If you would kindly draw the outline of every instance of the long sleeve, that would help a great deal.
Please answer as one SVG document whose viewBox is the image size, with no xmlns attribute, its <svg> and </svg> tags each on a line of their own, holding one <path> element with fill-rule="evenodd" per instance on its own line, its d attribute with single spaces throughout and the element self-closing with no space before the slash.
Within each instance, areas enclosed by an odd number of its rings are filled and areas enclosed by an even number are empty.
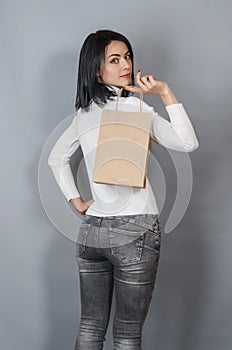
<svg viewBox="0 0 232 350">
<path fill-rule="evenodd" d="M 175 104 L 169 105 L 165 107 L 167 111 L 170 118 L 170 122 L 165 119 L 155 112 L 154 111 L 152 117 L 151 132 L 151 137 L 153 140 L 167 148 L 179 151 L 186 152 L 191 152 L 195 150 L 199 147 L 199 143 L 190 120 L 182 104 Z"/>
<path fill-rule="evenodd" d="M 74 122 L 74 118 L 70 126 L 64 131 L 55 144 L 49 155 L 48 160 L 48 164 L 51 168 L 56 181 L 62 192 L 68 201 L 73 198 L 80 197 L 80 194 L 75 184 L 73 175 L 71 170 L 70 163 L 70 159 L 79 146 L 80 145 L 77 133 L 75 127 Z"/>
</svg>

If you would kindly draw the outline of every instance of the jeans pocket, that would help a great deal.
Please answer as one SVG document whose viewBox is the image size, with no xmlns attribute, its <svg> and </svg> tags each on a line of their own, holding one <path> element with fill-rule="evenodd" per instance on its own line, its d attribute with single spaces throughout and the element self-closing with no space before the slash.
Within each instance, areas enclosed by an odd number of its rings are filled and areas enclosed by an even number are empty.
<svg viewBox="0 0 232 350">
<path fill-rule="evenodd" d="M 159 217 L 156 221 L 146 233 L 144 239 L 144 248 L 149 250 L 150 251 L 154 251 L 152 252 L 158 253 L 160 252 L 161 242 L 161 235 L 162 237 L 161 230 L 161 225 L 159 219 Z"/>
<path fill-rule="evenodd" d="M 76 246 L 76 257 L 80 256 L 85 252 L 87 244 L 87 239 L 91 224 L 90 223 L 82 222 L 82 223 L 79 230 L 78 235 Z"/>
<path fill-rule="evenodd" d="M 142 260 L 141 259 L 143 248 L 144 238 L 144 234 L 147 230 L 147 229 L 134 224 L 135 223 L 127 222 L 126 224 L 116 222 L 118 223 L 109 227 L 110 249 L 112 256 L 116 258 L 119 261 L 123 263 L 127 263 L 134 262 Z"/>
</svg>

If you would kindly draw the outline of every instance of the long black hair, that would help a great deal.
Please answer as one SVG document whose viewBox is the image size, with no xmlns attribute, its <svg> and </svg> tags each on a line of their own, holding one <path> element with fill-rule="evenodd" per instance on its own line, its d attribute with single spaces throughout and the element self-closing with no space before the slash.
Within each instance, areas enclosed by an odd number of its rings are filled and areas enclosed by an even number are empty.
<svg viewBox="0 0 232 350">
<path fill-rule="evenodd" d="M 111 96 L 115 96 L 117 94 L 105 84 L 98 81 L 96 73 L 100 70 L 101 63 L 105 56 L 105 47 L 113 40 L 121 41 L 126 44 L 130 53 L 132 64 L 132 85 L 134 85 L 133 51 L 130 43 L 124 35 L 110 30 L 99 30 L 94 33 L 89 34 L 83 44 L 80 52 L 77 85 L 77 91 L 75 105 L 76 111 L 80 108 L 87 109 L 92 101 L 100 105 L 104 105 Z M 126 97 L 130 95 L 130 91 L 124 90 L 122 92 L 122 96 Z"/>
</svg>

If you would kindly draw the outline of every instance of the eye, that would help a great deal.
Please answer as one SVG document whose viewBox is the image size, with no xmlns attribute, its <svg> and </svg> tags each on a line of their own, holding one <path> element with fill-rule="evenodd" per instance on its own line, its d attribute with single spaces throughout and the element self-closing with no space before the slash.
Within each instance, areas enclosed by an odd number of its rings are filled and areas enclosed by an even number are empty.
<svg viewBox="0 0 232 350">
<path fill-rule="evenodd" d="M 117 60 L 119 59 L 115 58 L 111 60 L 111 63 L 117 63 L 119 61 Z"/>
<path fill-rule="evenodd" d="M 131 59 L 131 54 L 129 53 L 124 57 L 127 59 Z"/>
</svg>

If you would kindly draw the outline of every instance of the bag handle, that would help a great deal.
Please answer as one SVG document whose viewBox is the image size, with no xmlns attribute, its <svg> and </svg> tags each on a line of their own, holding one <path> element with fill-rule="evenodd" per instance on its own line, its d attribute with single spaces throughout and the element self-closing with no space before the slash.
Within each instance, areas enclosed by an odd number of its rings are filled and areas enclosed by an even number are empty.
<svg viewBox="0 0 232 350">
<path fill-rule="evenodd" d="M 119 98 L 121 95 L 123 89 L 124 89 L 123 87 L 119 89 L 116 102 L 116 109 L 118 112 L 118 106 Z M 141 91 L 140 92 L 140 112 L 142 111 L 143 97 L 143 95 Z"/>
</svg>

